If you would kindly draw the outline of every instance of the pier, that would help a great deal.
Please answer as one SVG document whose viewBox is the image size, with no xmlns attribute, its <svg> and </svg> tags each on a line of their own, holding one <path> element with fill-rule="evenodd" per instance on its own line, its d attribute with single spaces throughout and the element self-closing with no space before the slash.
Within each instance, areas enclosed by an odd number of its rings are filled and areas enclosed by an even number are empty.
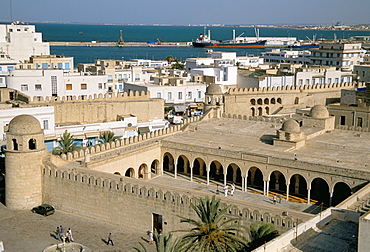
<svg viewBox="0 0 370 252">
<path fill-rule="evenodd" d="M 107 42 L 92 41 L 88 42 L 49 42 L 50 46 L 71 46 L 98 47 L 185 47 L 192 46 L 190 42 L 119 42 L 121 43 L 114 42 Z"/>
</svg>

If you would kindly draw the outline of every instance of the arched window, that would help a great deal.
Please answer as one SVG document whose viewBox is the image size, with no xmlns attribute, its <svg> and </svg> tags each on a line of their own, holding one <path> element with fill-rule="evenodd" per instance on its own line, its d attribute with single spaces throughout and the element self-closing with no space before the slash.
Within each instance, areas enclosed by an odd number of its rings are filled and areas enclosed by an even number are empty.
<svg viewBox="0 0 370 252">
<path fill-rule="evenodd" d="M 28 142 L 28 146 L 30 150 L 35 150 L 36 148 L 36 139 L 30 139 Z"/>
<path fill-rule="evenodd" d="M 255 114 L 255 108 L 252 107 L 251 110 L 251 116 L 253 116 L 254 118 Z"/>
<path fill-rule="evenodd" d="M 215 100 L 216 104 L 216 105 L 220 105 L 220 98 L 218 97 L 217 96 Z"/>
<path fill-rule="evenodd" d="M 282 100 L 283 99 L 279 98 L 277 99 L 277 103 L 282 104 Z"/>
<path fill-rule="evenodd" d="M 251 105 L 255 105 L 256 104 L 256 100 L 255 99 L 251 99 L 251 101 L 250 99 Z"/>
<path fill-rule="evenodd" d="M 208 99 L 207 103 L 210 104 L 211 104 L 212 98 L 210 97 L 208 97 Z"/>
<path fill-rule="evenodd" d="M 258 99 L 257 102 L 259 105 L 262 105 L 262 99 Z"/>
<path fill-rule="evenodd" d="M 267 98 L 264 99 L 264 104 L 269 104 L 269 99 Z"/>
<path fill-rule="evenodd" d="M 12 139 L 13 146 L 13 150 L 18 150 L 18 144 L 16 139 Z"/>
</svg>

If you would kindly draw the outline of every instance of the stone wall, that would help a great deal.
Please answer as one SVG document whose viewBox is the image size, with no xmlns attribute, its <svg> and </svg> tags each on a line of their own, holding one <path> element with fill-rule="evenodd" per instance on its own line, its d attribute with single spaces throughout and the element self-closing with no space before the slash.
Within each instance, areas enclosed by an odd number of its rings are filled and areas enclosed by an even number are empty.
<svg viewBox="0 0 370 252">
<path fill-rule="evenodd" d="M 189 203 L 196 203 L 199 197 L 203 197 L 207 194 L 200 192 L 183 192 L 169 186 L 160 189 L 158 184 L 142 181 L 120 176 L 82 169 L 75 171 L 59 169 L 49 160 L 45 160 L 43 172 L 43 202 L 54 205 L 57 209 L 94 219 L 122 226 L 134 226 L 144 232 L 152 228 L 152 213 L 163 215 L 164 233 L 181 228 L 178 215 L 192 218 L 196 218 Z M 243 225 L 248 225 L 255 221 L 260 221 L 273 223 L 279 231 L 283 232 L 293 227 L 293 221 L 303 222 L 311 218 L 312 214 L 291 211 L 289 216 L 283 216 L 280 208 L 273 206 L 268 208 L 264 205 L 253 203 L 232 201 L 232 199 L 222 199 L 222 203 L 233 204 L 228 214 L 242 218 Z"/>
</svg>

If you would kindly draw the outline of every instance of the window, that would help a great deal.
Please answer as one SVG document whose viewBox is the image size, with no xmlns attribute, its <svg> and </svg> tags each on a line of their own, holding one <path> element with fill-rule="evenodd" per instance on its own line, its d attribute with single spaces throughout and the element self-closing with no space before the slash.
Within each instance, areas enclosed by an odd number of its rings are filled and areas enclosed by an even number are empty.
<svg viewBox="0 0 370 252">
<path fill-rule="evenodd" d="M 198 91 L 198 97 L 200 100 L 201 96 L 201 91 Z"/>
<path fill-rule="evenodd" d="M 48 68 L 48 64 L 46 63 L 42 63 L 42 67 L 43 69 L 47 69 Z"/>
<path fill-rule="evenodd" d="M 192 92 L 190 92 L 192 91 L 188 92 L 188 99 L 192 99 Z"/>
<path fill-rule="evenodd" d="M 66 90 L 72 90 L 72 84 L 66 84 Z"/>
<path fill-rule="evenodd" d="M 112 75 L 108 75 L 108 82 L 113 82 L 113 76 Z"/>
<path fill-rule="evenodd" d="M 298 83 L 299 85 L 303 85 L 303 79 L 299 79 Z"/>
<path fill-rule="evenodd" d="M 182 92 L 178 92 L 178 99 L 182 99 Z"/>
<path fill-rule="evenodd" d="M 335 82 L 334 80 L 335 83 L 339 83 L 339 78 L 335 78 Z"/>
<path fill-rule="evenodd" d="M 43 120 L 43 129 L 49 129 L 48 120 Z"/>
<path fill-rule="evenodd" d="M 65 63 L 65 68 L 66 70 L 70 70 L 70 63 Z"/>
<path fill-rule="evenodd" d="M 168 92 L 168 98 L 167 96 L 168 100 L 172 100 L 172 93 L 170 92 Z"/>
<path fill-rule="evenodd" d="M 21 84 L 21 91 L 28 91 L 28 84 Z"/>
<path fill-rule="evenodd" d="M 35 84 L 35 91 L 41 91 L 42 89 L 42 88 L 41 84 Z"/>
<path fill-rule="evenodd" d="M 156 97 L 159 98 L 161 98 L 161 93 L 159 92 L 158 91 Z"/>
<path fill-rule="evenodd" d="M 340 125 L 345 125 L 345 116 L 340 116 Z"/>
<path fill-rule="evenodd" d="M 358 127 L 362 127 L 363 118 L 362 117 L 358 117 L 357 119 L 357 123 L 356 126 Z"/>
<path fill-rule="evenodd" d="M 327 83 L 330 84 L 331 84 L 332 79 L 330 78 L 328 78 Z"/>
<path fill-rule="evenodd" d="M 98 83 L 98 89 L 102 89 L 103 88 L 103 84 L 102 83 Z"/>
<path fill-rule="evenodd" d="M 81 90 L 87 90 L 87 84 L 85 83 L 81 83 Z"/>
<path fill-rule="evenodd" d="M 135 81 L 140 81 L 140 74 L 135 74 Z"/>
<path fill-rule="evenodd" d="M 310 84 L 310 80 L 308 79 L 306 79 L 305 82 L 306 85 L 309 85 Z"/>
</svg>

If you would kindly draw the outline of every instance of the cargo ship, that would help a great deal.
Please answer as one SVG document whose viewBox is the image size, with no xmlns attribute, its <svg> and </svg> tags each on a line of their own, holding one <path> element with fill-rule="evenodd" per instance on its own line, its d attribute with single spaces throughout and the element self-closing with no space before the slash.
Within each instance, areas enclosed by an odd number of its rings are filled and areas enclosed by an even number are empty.
<svg viewBox="0 0 370 252">
<path fill-rule="evenodd" d="M 235 30 L 233 30 L 233 39 L 231 40 L 225 41 L 221 41 L 211 40 L 211 37 L 210 30 L 208 30 L 208 34 L 204 34 L 206 33 L 206 29 L 205 27 L 204 33 L 199 36 L 192 44 L 195 47 L 207 47 L 228 48 L 265 48 L 266 44 L 266 40 L 260 40 L 250 41 L 246 42 L 238 40 L 235 36 Z"/>
</svg>

